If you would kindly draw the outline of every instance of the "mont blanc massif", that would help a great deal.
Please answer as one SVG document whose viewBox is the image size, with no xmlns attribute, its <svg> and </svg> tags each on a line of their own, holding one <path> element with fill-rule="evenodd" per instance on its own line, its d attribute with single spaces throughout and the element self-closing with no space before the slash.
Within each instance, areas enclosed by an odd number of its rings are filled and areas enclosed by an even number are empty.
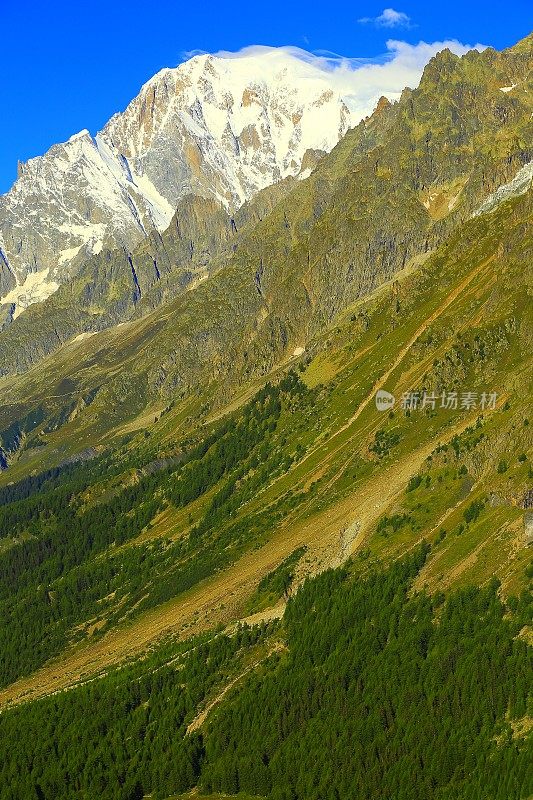
<svg viewBox="0 0 533 800">
<path fill-rule="evenodd" d="M 1 800 L 216 800 L 526 800 L 533 797 L 533 45 L 532 34 L 506 50 L 437 47 L 412 85 L 380 90 L 357 69 L 339 68 L 294 48 L 248 48 L 239 54 L 197 55 L 150 78 L 133 101 L 94 135 L 86 129 L 19 166 L 17 181 L 0 199 L 0 791 Z"/>
</svg>

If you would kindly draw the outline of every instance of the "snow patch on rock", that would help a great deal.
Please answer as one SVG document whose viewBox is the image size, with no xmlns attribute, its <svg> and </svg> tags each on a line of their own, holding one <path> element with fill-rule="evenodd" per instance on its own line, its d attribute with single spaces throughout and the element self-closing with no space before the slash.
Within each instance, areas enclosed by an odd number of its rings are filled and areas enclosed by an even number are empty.
<svg viewBox="0 0 533 800">
<path fill-rule="evenodd" d="M 47 268 L 42 271 L 28 274 L 22 284 L 17 286 L 0 299 L 0 304 L 14 304 L 16 307 L 12 316 L 14 320 L 25 309 L 31 304 L 45 300 L 59 288 L 59 284 L 53 280 L 49 279 L 49 269 Z"/>
<path fill-rule="evenodd" d="M 519 170 L 511 181 L 501 186 L 494 192 L 486 198 L 484 202 L 475 210 L 472 216 L 475 217 L 491 211 L 504 201 L 514 196 L 518 196 L 526 193 L 532 185 L 533 179 L 533 160 L 525 165 Z"/>
</svg>

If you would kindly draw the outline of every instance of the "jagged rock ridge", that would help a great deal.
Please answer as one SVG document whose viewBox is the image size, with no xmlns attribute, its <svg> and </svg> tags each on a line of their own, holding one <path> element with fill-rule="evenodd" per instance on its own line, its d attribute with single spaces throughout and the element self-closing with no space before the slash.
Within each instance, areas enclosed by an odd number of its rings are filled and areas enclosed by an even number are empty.
<svg viewBox="0 0 533 800">
<path fill-rule="evenodd" d="M 166 230 L 180 199 L 188 193 L 219 201 L 232 211 L 259 190 L 289 175 L 307 174 L 316 161 L 316 154 L 331 150 L 348 128 L 360 121 L 325 72 L 283 50 L 267 50 L 244 57 L 196 56 L 175 69 L 164 69 L 150 80 L 123 113 L 116 114 L 94 138 L 86 129 L 50 149 L 46 155 L 19 165 L 19 177 L 11 191 L 0 198 L 0 297 L 3 304 L 16 304 L 12 317 L 32 303 L 46 298 L 88 257 L 107 247 L 126 246 L 130 249 L 153 229 Z"/>
</svg>

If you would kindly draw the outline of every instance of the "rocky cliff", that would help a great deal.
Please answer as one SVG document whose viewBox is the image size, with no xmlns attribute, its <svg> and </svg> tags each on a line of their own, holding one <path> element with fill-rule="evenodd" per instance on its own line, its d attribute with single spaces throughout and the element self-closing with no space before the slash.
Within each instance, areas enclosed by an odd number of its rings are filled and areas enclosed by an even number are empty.
<svg viewBox="0 0 533 800">
<path fill-rule="evenodd" d="M 124 247 L 130 250 L 153 231 L 166 230 L 181 199 L 190 194 L 219 202 L 231 212 L 261 189 L 288 176 L 298 175 L 315 152 L 329 151 L 362 114 L 350 111 L 348 101 L 329 79 L 328 73 L 284 50 L 265 49 L 242 58 L 198 55 L 174 69 L 165 69 L 151 79 L 123 113 L 116 114 L 96 137 L 85 130 L 50 149 L 46 155 L 19 165 L 19 177 L 11 191 L 0 198 L 0 300 L 5 304 L 16 303 L 15 317 L 27 306 L 52 294 L 84 260 L 105 248 Z"/>
</svg>

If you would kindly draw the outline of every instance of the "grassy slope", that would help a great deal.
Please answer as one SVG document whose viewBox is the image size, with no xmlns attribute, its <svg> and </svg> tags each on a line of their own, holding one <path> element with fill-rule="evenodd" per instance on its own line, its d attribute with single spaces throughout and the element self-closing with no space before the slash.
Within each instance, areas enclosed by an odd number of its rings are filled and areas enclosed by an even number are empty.
<svg viewBox="0 0 533 800">
<path fill-rule="evenodd" d="M 483 583 L 495 574 L 502 580 L 505 594 L 517 594 L 525 584 L 524 569 L 531 557 L 523 543 L 522 513 L 516 504 L 531 480 L 531 425 L 524 424 L 533 414 L 526 401 L 531 390 L 530 275 L 531 229 L 524 226 L 531 217 L 531 196 L 525 196 L 472 223 L 425 262 L 350 309 L 312 346 L 316 355 L 302 365 L 301 377 L 315 392 L 312 404 L 282 415 L 271 450 L 295 456 L 291 467 L 270 478 L 237 510 L 238 518 L 253 520 L 282 503 L 283 512 L 265 536 L 233 564 L 180 595 L 113 628 L 103 637 L 86 637 L 49 666 L 1 692 L 3 702 L 55 690 L 145 650 L 160 636 L 172 632 L 188 635 L 220 622 L 226 624 L 247 613 L 247 602 L 262 578 L 301 545 L 309 547 L 298 568 L 298 578 L 338 562 L 354 551 L 356 568 L 364 571 L 377 560 L 390 560 L 426 538 L 435 545 L 419 580 L 433 591 L 471 582 Z M 392 418 L 376 411 L 373 402 L 375 387 L 381 385 L 395 394 L 420 387 L 498 391 L 498 408 L 481 416 L 478 411 L 414 412 L 409 417 L 397 407 Z M 191 426 L 191 415 L 178 405 L 149 426 L 150 437 L 136 436 L 124 450 L 148 461 L 148 453 L 169 451 Z M 199 520 L 212 495 L 206 495 L 184 510 L 170 508 L 153 521 L 151 529 L 123 548 L 160 538 L 181 538 L 190 526 L 190 516 Z M 484 504 L 478 518 L 466 524 L 464 513 L 477 498 Z M 382 523 L 396 514 L 409 520 L 397 528 Z M 407 492 L 410 477 L 421 473 L 423 484 Z M 499 473 L 497 464 L 505 459 L 508 469 Z M 375 449 L 376 437 L 387 446 Z M 346 542 L 346 527 L 354 533 Z"/>
</svg>

